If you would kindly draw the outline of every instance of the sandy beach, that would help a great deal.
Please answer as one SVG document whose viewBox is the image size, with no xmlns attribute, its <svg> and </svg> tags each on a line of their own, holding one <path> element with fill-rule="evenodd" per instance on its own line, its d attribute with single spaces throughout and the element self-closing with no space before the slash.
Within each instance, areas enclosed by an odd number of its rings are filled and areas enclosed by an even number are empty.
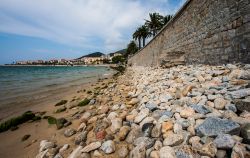
<svg viewBox="0 0 250 158">
<path fill-rule="evenodd" d="M 32 158 L 36 156 L 39 146 L 39 142 L 43 139 L 48 139 L 53 140 L 61 144 L 69 143 L 70 139 L 65 138 L 62 134 L 64 132 L 61 130 L 57 130 L 56 125 L 49 125 L 47 119 L 43 119 L 33 122 L 28 122 L 20 125 L 18 129 L 14 131 L 7 131 L 0 134 L 1 142 L 7 142 L 0 144 L 0 153 L 1 157 L 10 158 L 19 157 L 28 158 Z M 86 98 L 92 98 L 96 87 L 103 87 L 112 81 L 112 75 L 104 79 L 97 79 L 83 85 L 71 88 L 66 91 L 57 91 L 52 95 L 46 99 L 35 100 L 31 102 L 25 106 L 20 106 L 20 105 L 8 108 L 2 109 L 0 112 L 2 117 L 5 116 L 2 122 L 12 117 L 20 115 L 25 112 L 29 110 L 35 112 L 46 112 L 46 116 L 52 116 L 56 118 L 67 118 L 72 116 L 76 111 L 83 110 L 85 107 L 67 110 L 67 111 L 60 113 L 54 113 L 60 107 L 55 107 L 55 104 L 62 100 L 66 100 L 69 102 L 65 106 L 75 105 L 82 100 Z M 31 135 L 27 141 L 23 142 L 21 141 L 22 137 L 27 134 Z M 71 127 L 75 128 L 79 125 L 79 121 L 73 121 Z M 87 94 L 88 91 L 94 92 L 91 94 Z M 15 152 L 12 152 L 14 148 Z M 70 143 L 72 145 L 75 143 Z"/>
</svg>

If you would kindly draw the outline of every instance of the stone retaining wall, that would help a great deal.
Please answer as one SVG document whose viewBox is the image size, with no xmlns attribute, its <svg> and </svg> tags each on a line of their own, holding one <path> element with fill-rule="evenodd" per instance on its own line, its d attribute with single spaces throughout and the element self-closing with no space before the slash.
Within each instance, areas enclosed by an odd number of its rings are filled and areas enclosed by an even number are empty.
<svg viewBox="0 0 250 158">
<path fill-rule="evenodd" d="M 188 0 L 180 10 L 176 14 L 172 20 L 142 49 L 129 59 L 128 63 L 131 65 L 146 66 L 165 66 L 183 64 L 213 64 L 217 65 L 220 64 L 237 62 L 250 63 L 250 0 Z"/>
</svg>

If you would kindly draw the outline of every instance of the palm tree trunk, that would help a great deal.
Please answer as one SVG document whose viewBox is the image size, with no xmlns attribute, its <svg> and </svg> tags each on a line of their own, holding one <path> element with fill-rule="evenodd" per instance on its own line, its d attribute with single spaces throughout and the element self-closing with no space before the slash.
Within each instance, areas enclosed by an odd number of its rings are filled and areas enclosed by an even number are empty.
<svg viewBox="0 0 250 158">
<path fill-rule="evenodd" d="M 145 38 L 143 38 L 143 48 L 145 45 Z"/>
<path fill-rule="evenodd" d="M 138 38 L 139 46 L 139 51 L 141 48 L 141 38 Z"/>
</svg>

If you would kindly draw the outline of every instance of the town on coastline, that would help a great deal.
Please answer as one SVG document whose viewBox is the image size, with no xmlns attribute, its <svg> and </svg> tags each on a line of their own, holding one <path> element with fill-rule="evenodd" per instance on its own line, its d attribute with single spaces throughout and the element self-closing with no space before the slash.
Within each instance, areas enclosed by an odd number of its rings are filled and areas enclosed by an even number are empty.
<svg viewBox="0 0 250 158">
<path fill-rule="evenodd" d="M 119 63 L 123 58 L 123 56 L 126 51 L 126 49 L 125 49 L 112 53 L 108 54 L 104 54 L 100 52 L 96 52 L 74 59 L 60 59 L 42 60 L 32 60 L 20 61 L 16 61 L 11 64 L 5 64 L 8 65 L 67 65 L 71 66 L 76 65 L 95 65 L 106 64 Z"/>
</svg>

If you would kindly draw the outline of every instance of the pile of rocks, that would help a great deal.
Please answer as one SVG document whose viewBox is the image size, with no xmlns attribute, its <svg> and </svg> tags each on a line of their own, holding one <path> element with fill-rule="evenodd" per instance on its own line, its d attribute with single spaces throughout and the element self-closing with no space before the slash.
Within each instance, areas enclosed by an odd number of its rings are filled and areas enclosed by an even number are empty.
<svg viewBox="0 0 250 158">
<path fill-rule="evenodd" d="M 66 129 L 64 134 L 68 137 L 74 137 L 73 141 L 75 145 L 69 155 L 64 155 L 63 151 L 67 150 L 67 145 L 60 148 L 54 143 L 47 141 L 42 141 L 40 147 L 40 151 L 37 157 L 54 157 L 58 158 L 67 156 L 70 158 L 87 157 L 123 157 L 142 158 L 146 157 L 155 158 L 201 158 L 214 157 L 221 158 L 228 157 L 237 158 L 250 157 L 250 69 L 250 65 L 233 65 L 229 64 L 225 66 L 207 66 L 203 65 L 191 66 L 178 66 L 167 69 L 157 69 L 141 67 L 136 67 L 128 68 L 125 74 L 119 77 L 117 81 L 111 84 L 105 89 L 95 98 L 95 103 L 87 107 L 74 120 L 81 120 L 78 129 Z"/>
</svg>

